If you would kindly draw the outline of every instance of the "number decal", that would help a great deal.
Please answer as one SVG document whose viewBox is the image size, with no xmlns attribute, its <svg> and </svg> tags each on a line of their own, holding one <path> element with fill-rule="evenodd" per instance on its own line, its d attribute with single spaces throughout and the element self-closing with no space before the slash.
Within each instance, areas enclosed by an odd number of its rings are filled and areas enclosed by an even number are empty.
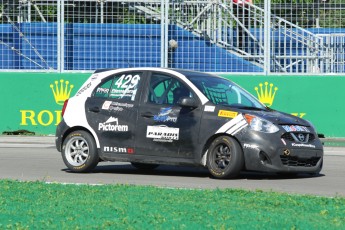
<svg viewBox="0 0 345 230">
<path fill-rule="evenodd" d="M 116 82 L 115 85 L 118 87 L 116 88 L 121 88 L 122 83 L 123 79 L 125 76 L 126 75 L 122 75 Z"/>
<path fill-rule="evenodd" d="M 133 88 L 139 83 L 140 77 L 139 75 L 131 76 L 133 75 L 122 75 L 115 83 L 118 89 L 119 88 L 125 89 L 130 88 L 128 89 Z"/>
<path fill-rule="evenodd" d="M 132 78 L 132 75 L 128 75 L 124 78 L 125 82 L 121 85 L 121 88 L 128 88 L 128 83 L 131 82 Z"/>
<path fill-rule="evenodd" d="M 133 88 L 137 86 L 139 82 L 140 78 L 140 76 L 139 75 L 135 75 L 131 80 L 131 84 L 129 88 Z"/>
<path fill-rule="evenodd" d="M 136 93 L 137 93 L 137 87 L 139 83 L 140 79 L 140 75 L 138 74 L 134 75 L 134 76 L 130 74 L 126 75 L 124 74 L 117 79 L 112 88 L 109 97 L 118 99 L 125 98 L 130 98 L 131 101 L 134 101 Z"/>
</svg>

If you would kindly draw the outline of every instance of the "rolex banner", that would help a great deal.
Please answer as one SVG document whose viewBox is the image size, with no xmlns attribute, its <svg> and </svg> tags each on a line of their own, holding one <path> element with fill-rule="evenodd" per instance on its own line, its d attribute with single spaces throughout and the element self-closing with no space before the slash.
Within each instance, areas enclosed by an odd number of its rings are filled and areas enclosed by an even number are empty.
<svg viewBox="0 0 345 230">
<path fill-rule="evenodd" d="M 317 76 L 287 76 L 237 75 L 223 74 L 222 76 L 232 80 L 240 85 L 256 97 L 268 107 L 298 116 L 310 121 L 316 126 L 318 132 L 326 137 L 345 137 L 345 124 L 342 120 L 345 115 L 345 106 L 342 104 L 345 99 L 345 92 L 343 89 L 345 82 L 345 77 Z M 64 101 L 76 93 L 81 85 L 92 73 L 8 73 L 4 72 L 0 74 L 0 94 L 2 99 L 0 117 L 0 134 L 10 134 L 30 132 L 39 135 L 54 135 L 56 126 L 61 120 L 61 111 Z"/>
<path fill-rule="evenodd" d="M 82 84 L 90 75 L 90 73 L 84 74 L 70 74 L 48 73 L 0 73 L 0 93 L 2 100 L 2 104 L 0 124 L 0 134 L 33 133 L 37 135 L 42 135 L 55 134 L 56 125 L 61 121 L 61 111 L 64 101 L 74 94 Z"/>
</svg>

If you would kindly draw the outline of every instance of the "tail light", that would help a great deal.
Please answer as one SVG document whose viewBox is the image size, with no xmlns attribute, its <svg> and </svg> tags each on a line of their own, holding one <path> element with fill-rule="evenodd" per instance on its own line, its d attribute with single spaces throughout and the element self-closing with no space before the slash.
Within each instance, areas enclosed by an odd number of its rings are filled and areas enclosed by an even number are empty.
<svg viewBox="0 0 345 230">
<path fill-rule="evenodd" d="M 66 101 L 65 99 L 63 106 L 62 111 L 61 115 L 62 113 L 62 117 L 63 117 L 68 103 L 68 99 Z"/>
</svg>

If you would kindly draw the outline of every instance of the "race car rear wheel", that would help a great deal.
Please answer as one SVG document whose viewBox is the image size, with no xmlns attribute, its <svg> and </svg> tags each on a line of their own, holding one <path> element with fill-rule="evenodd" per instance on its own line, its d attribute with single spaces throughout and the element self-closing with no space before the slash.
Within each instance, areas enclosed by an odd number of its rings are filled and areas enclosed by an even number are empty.
<svg viewBox="0 0 345 230">
<path fill-rule="evenodd" d="M 65 164 L 71 171 L 76 172 L 88 172 L 95 168 L 99 161 L 99 157 L 97 151 L 96 145 L 94 139 L 88 132 L 84 131 L 74 131 L 68 135 L 65 139 L 63 143 L 62 150 L 62 157 Z"/>
<path fill-rule="evenodd" d="M 236 140 L 228 136 L 220 136 L 213 141 L 210 145 L 207 157 L 207 166 L 209 170 L 213 177 L 221 179 L 228 178 L 233 178 L 237 176 L 243 168 L 244 163 L 244 159 L 242 150 L 240 146 Z"/>
</svg>

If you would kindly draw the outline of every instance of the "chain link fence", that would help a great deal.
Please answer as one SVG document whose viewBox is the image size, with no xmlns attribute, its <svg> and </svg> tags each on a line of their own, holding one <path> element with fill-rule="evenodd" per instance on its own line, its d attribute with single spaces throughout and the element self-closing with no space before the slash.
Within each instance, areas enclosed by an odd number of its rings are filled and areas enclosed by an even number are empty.
<svg viewBox="0 0 345 230">
<path fill-rule="evenodd" d="M 141 67 L 161 67 L 184 68 L 208 72 L 257 73 L 268 74 L 312 74 L 345 73 L 345 27 L 345 21 L 342 15 L 345 15 L 345 0 L 312 0 L 278 1 L 202 0 L 189 1 L 177 0 L 88 0 L 3 0 L 0 4 L 0 71 L 50 71 L 57 72 L 80 71 L 91 71 L 102 68 Z"/>
</svg>

